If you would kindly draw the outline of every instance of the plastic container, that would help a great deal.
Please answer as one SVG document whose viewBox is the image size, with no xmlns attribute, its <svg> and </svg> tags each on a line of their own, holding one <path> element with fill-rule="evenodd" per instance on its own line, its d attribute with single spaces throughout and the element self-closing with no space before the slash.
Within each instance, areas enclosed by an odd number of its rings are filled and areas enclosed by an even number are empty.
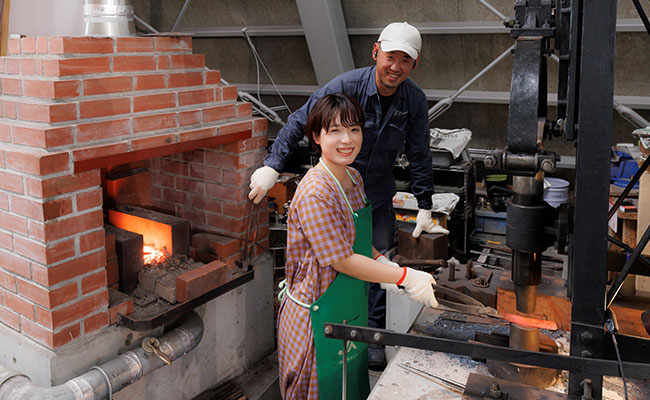
<svg viewBox="0 0 650 400">
<path fill-rule="evenodd" d="M 569 182 L 563 179 L 557 178 L 545 178 L 545 186 L 543 199 L 550 205 L 555 208 L 556 208 L 568 201 L 568 196 Z"/>
<path fill-rule="evenodd" d="M 505 235 L 506 233 L 507 212 L 495 212 L 487 210 L 475 210 L 475 231 L 480 232 L 494 234 Z"/>
</svg>

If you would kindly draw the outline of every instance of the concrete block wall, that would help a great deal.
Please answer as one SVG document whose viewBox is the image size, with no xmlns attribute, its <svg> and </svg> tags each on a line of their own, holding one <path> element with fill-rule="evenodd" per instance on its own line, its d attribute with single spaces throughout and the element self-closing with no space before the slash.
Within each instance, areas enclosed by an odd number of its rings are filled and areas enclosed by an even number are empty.
<svg viewBox="0 0 650 400">
<path fill-rule="evenodd" d="M 185 37 L 128 38 L 47 37 L 24 37 L 9 40 L 9 56 L 0 58 L 1 110 L 0 131 L 0 322 L 47 347 L 56 348 L 109 325 L 108 299 L 100 169 L 111 165 L 146 159 L 196 151 L 211 155 L 195 165 L 219 169 L 222 181 L 205 183 L 205 175 L 190 176 L 190 161 L 171 162 L 186 166 L 188 181 L 180 181 L 176 189 L 192 192 L 192 185 L 205 186 L 206 201 L 217 207 L 219 195 L 228 192 L 240 193 L 236 197 L 227 199 L 227 206 L 204 213 L 202 218 L 189 218 L 200 227 L 230 222 L 216 216 L 225 213 L 235 222 L 244 202 L 241 194 L 257 149 L 251 147 L 266 139 L 264 122 L 251 116 L 251 104 L 236 102 L 236 87 L 221 85 L 219 71 L 205 69 L 203 54 L 192 54 L 192 39 Z M 178 212 L 186 200 L 162 189 L 160 184 L 156 204 Z M 239 237 L 246 233 L 240 222 L 222 228 Z M 168 165 L 155 158 L 152 163 L 164 172 Z M 229 166 L 220 166 L 224 156 L 231 160 Z M 176 201 L 180 208 L 168 207 Z"/>
</svg>

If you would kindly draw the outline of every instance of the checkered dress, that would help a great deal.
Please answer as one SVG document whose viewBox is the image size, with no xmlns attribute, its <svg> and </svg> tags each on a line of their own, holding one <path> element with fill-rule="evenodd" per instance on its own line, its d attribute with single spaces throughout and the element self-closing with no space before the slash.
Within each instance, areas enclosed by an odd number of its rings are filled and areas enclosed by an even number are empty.
<svg viewBox="0 0 650 400">
<path fill-rule="evenodd" d="M 287 250 L 285 270 L 288 289 L 295 298 L 310 305 L 318 299 L 333 282 L 338 273 L 330 266 L 353 255 L 353 245 L 355 237 L 355 228 L 352 214 L 332 176 L 326 171 L 319 168 L 312 168 L 301 181 L 294 195 L 288 217 Z M 280 386 L 283 399 L 318 399 L 319 395 L 316 364 L 316 356 L 309 311 L 285 296 L 278 313 L 278 351 L 280 375 Z M 356 210 L 365 207 L 362 195 L 363 185 L 359 172 L 350 168 L 350 172 L 357 183 L 355 187 L 345 191 L 352 208 Z"/>
</svg>

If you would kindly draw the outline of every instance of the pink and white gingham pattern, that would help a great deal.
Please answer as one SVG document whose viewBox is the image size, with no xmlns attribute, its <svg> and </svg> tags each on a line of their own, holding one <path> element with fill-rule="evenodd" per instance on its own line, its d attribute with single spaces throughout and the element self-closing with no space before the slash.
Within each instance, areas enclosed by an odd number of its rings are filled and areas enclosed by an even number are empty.
<svg viewBox="0 0 650 400">
<path fill-rule="evenodd" d="M 294 195 L 288 219 L 287 248 L 285 271 L 289 291 L 297 299 L 310 305 L 319 298 L 332 283 L 338 273 L 330 266 L 351 256 L 355 235 L 354 221 L 350 210 L 332 176 L 320 168 L 312 168 L 302 179 Z M 300 306 L 285 296 L 278 313 L 278 351 L 280 375 L 280 386 L 283 399 L 319 399 L 315 351 L 309 310 Z M 364 207 L 362 180 L 358 172 L 350 167 L 351 173 L 357 183 L 355 187 L 345 192 L 354 210 Z"/>
</svg>

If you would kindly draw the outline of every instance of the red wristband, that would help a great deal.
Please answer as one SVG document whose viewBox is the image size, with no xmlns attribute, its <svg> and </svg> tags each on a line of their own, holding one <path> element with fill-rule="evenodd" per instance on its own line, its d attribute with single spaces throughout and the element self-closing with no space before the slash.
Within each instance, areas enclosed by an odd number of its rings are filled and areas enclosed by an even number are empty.
<svg viewBox="0 0 650 400">
<path fill-rule="evenodd" d="M 403 269 L 403 273 L 401 277 L 396 284 L 398 286 L 402 284 L 405 278 L 407 273 L 407 269 L 406 267 L 402 267 Z"/>
<path fill-rule="evenodd" d="M 379 257 L 383 256 L 383 254 L 379 253 L 375 258 L 374 256 L 374 260 L 376 260 L 377 261 Z"/>
</svg>

